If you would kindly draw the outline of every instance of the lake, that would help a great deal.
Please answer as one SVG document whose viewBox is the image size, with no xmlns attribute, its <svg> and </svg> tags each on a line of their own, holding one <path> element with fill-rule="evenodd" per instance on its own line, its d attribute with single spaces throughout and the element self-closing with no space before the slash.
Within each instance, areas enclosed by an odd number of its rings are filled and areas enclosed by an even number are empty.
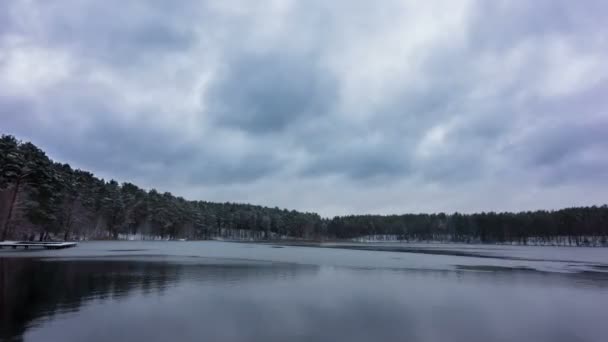
<svg viewBox="0 0 608 342">
<path fill-rule="evenodd" d="M 75 248 L 62 250 L 0 250 L 0 339 L 10 341 L 370 341 L 570 341 L 608 341 L 608 249 L 466 245 L 386 244 L 365 245 L 335 244 L 321 247 L 217 242 L 138 242 L 84 242 Z"/>
</svg>

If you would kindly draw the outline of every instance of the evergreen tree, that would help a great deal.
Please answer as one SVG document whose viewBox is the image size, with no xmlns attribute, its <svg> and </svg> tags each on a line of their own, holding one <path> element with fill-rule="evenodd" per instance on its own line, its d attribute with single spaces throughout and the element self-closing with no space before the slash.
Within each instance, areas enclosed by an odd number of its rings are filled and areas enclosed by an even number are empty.
<svg viewBox="0 0 608 342">
<path fill-rule="evenodd" d="M 135 234 L 140 233 L 174 239 L 184 237 L 206 240 L 213 237 L 271 239 L 283 237 L 313 239 L 346 239 L 370 237 L 406 240 L 433 240 L 498 243 L 509 242 L 526 243 L 553 243 L 583 245 L 607 244 L 608 240 L 608 205 L 547 211 L 512 213 L 445 214 L 365 215 L 353 215 L 324 219 L 315 214 L 245 204 L 192 201 L 166 193 L 160 194 L 155 189 L 148 192 L 130 183 L 119 184 L 113 180 L 106 182 L 85 171 L 75 170 L 66 164 L 53 163 L 44 152 L 31 143 L 23 143 L 11 136 L 3 135 L 0 139 L 0 207 L 0 231 L 2 239 L 20 236 L 33 237 L 32 229 L 39 234 L 39 239 L 59 238 L 106 237 L 117 238 L 122 234 Z"/>
</svg>

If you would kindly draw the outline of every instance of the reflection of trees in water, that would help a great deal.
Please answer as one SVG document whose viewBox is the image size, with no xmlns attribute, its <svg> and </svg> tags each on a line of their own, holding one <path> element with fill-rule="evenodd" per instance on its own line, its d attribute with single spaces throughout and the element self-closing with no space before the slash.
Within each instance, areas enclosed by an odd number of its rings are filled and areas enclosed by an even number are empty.
<svg viewBox="0 0 608 342">
<path fill-rule="evenodd" d="M 188 281 L 226 285 L 235 285 L 254 280 L 266 279 L 270 281 L 293 278 L 311 271 L 316 272 L 316 267 L 304 267 L 288 264 L 183 264 L 168 262 L 99 260 L 45 261 L 17 258 L 0 258 L 0 339 L 21 339 L 22 334 L 39 318 L 52 318 L 55 314 L 79 310 L 80 306 L 91 300 L 100 300 L 119 299 L 137 291 L 143 294 L 155 293 L 160 294 L 179 282 Z"/>
<path fill-rule="evenodd" d="M 179 269 L 175 267 L 168 267 L 155 263 L 104 262 L 99 261 L 42 262 L 29 259 L 14 258 L 0 259 L 0 338 L 19 337 L 33 320 L 43 317 L 51 317 L 56 313 L 77 311 L 84 302 L 94 299 L 120 298 L 133 289 L 141 289 L 148 292 L 152 289 L 160 291 L 179 277 Z"/>
</svg>

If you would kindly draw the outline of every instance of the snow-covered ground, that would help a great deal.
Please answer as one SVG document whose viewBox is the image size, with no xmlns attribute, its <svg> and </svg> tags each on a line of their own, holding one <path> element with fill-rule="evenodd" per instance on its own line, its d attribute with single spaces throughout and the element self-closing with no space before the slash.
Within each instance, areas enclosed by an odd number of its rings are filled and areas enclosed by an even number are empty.
<svg viewBox="0 0 608 342">
<path fill-rule="evenodd" d="M 541 237 L 529 237 L 524 240 L 498 242 L 493 244 L 503 245 L 528 246 L 553 246 L 576 247 L 584 246 L 585 247 L 608 247 L 608 240 L 603 236 L 581 236 L 577 237 L 567 236 L 554 236 L 549 238 Z M 360 243 L 391 243 L 389 242 L 410 243 L 453 244 L 463 244 L 461 243 L 452 241 L 452 236 L 448 235 L 436 235 L 432 240 L 404 239 L 398 235 L 377 234 L 379 235 L 371 235 L 363 236 L 351 239 L 350 241 Z M 471 244 L 482 244 L 478 237 L 467 241 Z"/>
</svg>

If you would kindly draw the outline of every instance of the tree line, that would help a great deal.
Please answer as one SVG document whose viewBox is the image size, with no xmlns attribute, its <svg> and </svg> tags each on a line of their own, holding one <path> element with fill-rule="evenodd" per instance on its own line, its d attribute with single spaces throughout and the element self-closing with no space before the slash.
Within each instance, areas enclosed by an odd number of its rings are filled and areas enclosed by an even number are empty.
<svg viewBox="0 0 608 342">
<path fill-rule="evenodd" d="M 492 212 L 469 214 L 456 213 L 389 215 L 364 215 L 337 217 L 329 221 L 327 229 L 333 237 L 340 239 L 356 239 L 412 241 L 443 241 L 469 243 L 505 243 L 547 245 L 608 246 L 608 205 L 599 206 L 571 208 L 549 211 L 542 210 L 515 213 L 505 212 L 498 213 Z"/>
<path fill-rule="evenodd" d="M 607 205 L 556 210 L 513 213 L 447 214 L 361 215 L 321 218 L 318 214 L 246 204 L 191 201 L 167 192 L 161 193 L 153 189 L 147 191 L 134 184 L 101 179 L 86 171 L 74 169 L 69 165 L 52 161 L 41 149 L 29 142 L 23 142 L 10 135 L 2 135 L 0 142 L 0 239 L 40 240 L 59 239 L 118 239 L 128 237 L 167 239 L 207 239 L 216 238 L 258 240 L 290 238 L 314 240 L 359 238 L 415 241 L 432 240 L 463 242 L 520 243 L 524 244 L 551 241 L 566 244 L 606 244 L 608 233 L 608 209 Z"/>
</svg>

